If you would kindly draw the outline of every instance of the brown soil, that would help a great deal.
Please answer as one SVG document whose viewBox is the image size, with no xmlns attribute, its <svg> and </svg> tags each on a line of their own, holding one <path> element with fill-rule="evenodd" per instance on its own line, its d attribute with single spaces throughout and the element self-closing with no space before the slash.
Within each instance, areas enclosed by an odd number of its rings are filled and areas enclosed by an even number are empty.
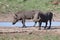
<svg viewBox="0 0 60 40">
<path fill-rule="evenodd" d="M 26 34 L 47 34 L 45 33 L 56 35 L 54 34 L 60 35 L 60 28 L 58 27 L 53 27 L 49 30 L 44 30 L 43 28 L 40 30 L 38 30 L 38 27 L 32 27 L 24 28 L 12 27 L 0 27 L 0 34 L 15 34 L 13 33 L 17 34 L 15 33 Z"/>
<path fill-rule="evenodd" d="M 0 22 L 11 22 L 13 20 L 13 16 L 10 12 L 9 14 L 0 14 Z"/>
</svg>

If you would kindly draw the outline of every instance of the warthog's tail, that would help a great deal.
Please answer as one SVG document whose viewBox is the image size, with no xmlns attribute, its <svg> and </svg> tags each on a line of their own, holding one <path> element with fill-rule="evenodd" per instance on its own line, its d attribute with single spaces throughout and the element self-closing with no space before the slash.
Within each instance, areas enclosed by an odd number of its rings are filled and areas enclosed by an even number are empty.
<svg viewBox="0 0 60 40">
<path fill-rule="evenodd" d="M 53 21 L 55 21 L 54 17 L 56 17 L 56 16 L 53 12 L 53 19 L 52 17 Z"/>
</svg>

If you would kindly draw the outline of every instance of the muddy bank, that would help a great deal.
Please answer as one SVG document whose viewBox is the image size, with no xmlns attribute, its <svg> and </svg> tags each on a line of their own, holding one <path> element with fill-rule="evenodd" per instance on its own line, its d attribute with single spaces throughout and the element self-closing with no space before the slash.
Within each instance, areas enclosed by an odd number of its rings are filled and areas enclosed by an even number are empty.
<svg viewBox="0 0 60 40">
<path fill-rule="evenodd" d="M 11 13 L 7 14 L 0 14 L 0 22 L 12 22 L 13 20 L 13 14 Z"/>
<path fill-rule="evenodd" d="M 0 34 L 7 34 L 11 33 L 9 34 L 13 33 L 17 33 L 30 34 L 46 34 L 44 33 L 53 34 L 60 34 L 60 27 L 53 27 L 49 30 L 44 30 L 43 28 L 40 30 L 38 30 L 38 27 L 34 27 L 24 28 L 12 27 L 0 27 Z"/>
</svg>

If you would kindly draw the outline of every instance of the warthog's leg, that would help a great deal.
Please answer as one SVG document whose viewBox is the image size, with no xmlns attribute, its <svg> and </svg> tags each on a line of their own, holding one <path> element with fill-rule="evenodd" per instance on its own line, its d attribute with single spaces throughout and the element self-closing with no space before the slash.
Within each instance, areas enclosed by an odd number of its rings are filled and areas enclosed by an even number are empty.
<svg viewBox="0 0 60 40">
<path fill-rule="evenodd" d="M 47 26 L 47 21 L 46 24 L 44 28 L 45 30 Z"/>
<path fill-rule="evenodd" d="M 39 22 L 39 30 L 41 30 L 41 26 L 42 22 Z"/>
<path fill-rule="evenodd" d="M 26 29 L 25 22 L 25 18 L 23 18 L 22 21 L 23 27 L 25 27 Z"/>
<path fill-rule="evenodd" d="M 39 23 L 40 18 L 37 12 L 34 16 L 33 21 L 35 22 L 34 26 L 34 28 L 37 23 L 38 21 Z"/>
<path fill-rule="evenodd" d="M 46 29 L 50 29 L 51 27 L 51 20 L 49 20 L 50 26 Z"/>
<path fill-rule="evenodd" d="M 35 27 L 37 23 L 36 21 L 33 27 Z"/>
</svg>

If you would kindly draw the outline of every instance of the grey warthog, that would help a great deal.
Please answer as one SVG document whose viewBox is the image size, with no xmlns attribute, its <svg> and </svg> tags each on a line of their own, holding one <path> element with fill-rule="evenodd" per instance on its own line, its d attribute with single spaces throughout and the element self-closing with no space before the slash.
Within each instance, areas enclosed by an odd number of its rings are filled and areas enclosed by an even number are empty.
<svg viewBox="0 0 60 40">
<path fill-rule="evenodd" d="M 48 29 L 52 28 L 51 27 L 51 22 L 53 17 L 53 13 L 52 12 L 40 13 L 39 11 L 39 16 L 41 19 L 39 21 L 39 29 L 41 29 L 41 26 L 42 22 L 45 22 L 46 24 L 44 28 L 45 30 L 47 28 Z M 48 20 L 50 24 L 48 28 L 47 27 L 48 22 Z"/>
<path fill-rule="evenodd" d="M 32 19 L 35 23 L 39 21 L 41 19 L 37 16 L 40 14 L 37 14 L 41 11 L 40 10 L 31 10 L 29 11 L 20 11 L 16 13 L 14 17 L 13 24 L 14 24 L 20 20 L 22 21 L 23 27 L 26 27 L 25 24 L 26 19 Z M 41 13 L 42 13 L 43 12 L 41 12 Z"/>
</svg>

